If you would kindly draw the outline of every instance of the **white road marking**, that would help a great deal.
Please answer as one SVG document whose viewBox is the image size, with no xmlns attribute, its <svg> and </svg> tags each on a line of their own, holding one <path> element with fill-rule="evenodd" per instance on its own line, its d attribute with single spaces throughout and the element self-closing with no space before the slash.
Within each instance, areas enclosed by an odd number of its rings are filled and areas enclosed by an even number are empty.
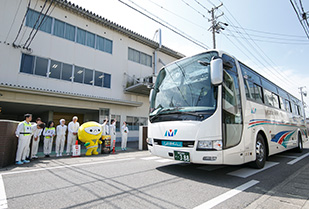
<svg viewBox="0 0 309 209">
<path fill-rule="evenodd" d="M 209 171 L 212 171 L 223 168 L 224 167 L 226 166 L 217 166 L 213 165 L 215 166 L 202 166 L 197 168 L 197 169 Z"/>
<path fill-rule="evenodd" d="M 43 168 L 34 169 L 24 170 L 8 172 L 3 172 L 2 175 L 8 175 L 24 173 L 33 172 L 49 170 L 64 168 L 74 167 L 83 166 L 99 164 L 103 164 L 111 162 L 118 162 L 132 160 L 136 158 L 126 158 L 124 159 L 111 160 L 101 161 L 91 162 L 83 163 L 68 165 L 58 166 Z"/>
<path fill-rule="evenodd" d="M 309 156 L 309 153 L 308 153 L 306 154 L 305 154 L 287 163 L 287 164 L 292 165 L 301 160 L 304 158 L 307 158 L 305 157 Z"/>
<path fill-rule="evenodd" d="M 228 173 L 228 175 L 236 176 L 237 177 L 246 178 L 255 174 L 263 171 L 274 166 L 280 164 L 277 162 L 266 162 L 264 168 L 260 169 L 247 168 L 243 168 L 232 172 Z"/>
<path fill-rule="evenodd" d="M 274 157 L 288 158 L 291 158 L 294 159 L 298 157 L 296 156 L 282 155 L 274 155 Z"/>
<path fill-rule="evenodd" d="M 212 199 L 194 208 L 195 209 L 209 209 L 225 201 L 230 198 L 231 198 L 236 195 L 253 186 L 259 183 L 259 181 L 253 180 L 252 180 L 248 182 L 227 192 Z"/>
<path fill-rule="evenodd" d="M 156 160 L 156 162 L 164 163 L 167 162 L 171 162 L 175 160 L 167 159 L 163 159 L 161 160 Z"/>
<path fill-rule="evenodd" d="M 0 209 L 4 209 L 8 208 L 7 199 L 3 180 L 1 173 L 0 175 Z"/>
<path fill-rule="evenodd" d="M 155 160 L 160 159 L 162 158 L 157 156 L 154 156 L 150 157 L 140 158 L 143 160 Z"/>
</svg>

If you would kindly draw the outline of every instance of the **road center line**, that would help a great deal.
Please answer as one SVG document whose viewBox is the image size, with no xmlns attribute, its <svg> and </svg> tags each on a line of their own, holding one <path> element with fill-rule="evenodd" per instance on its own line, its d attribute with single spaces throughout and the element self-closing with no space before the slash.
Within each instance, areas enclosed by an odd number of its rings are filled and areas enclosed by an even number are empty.
<svg viewBox="0 0 309 209">
<path fill-rule="evenodd" d="M 57 166 L 45 168 L 32 169 L 26 170 L 17 171 L 7 172 L 2 173 L 2 175 L 8 175 L 24 173 L 33 172 L 48 170 L 58 169 L 63 168 L 75 167 L 82 166 L 92 165 L 99 164 L 103 164 L 111 162 L 118 162 L 132 160 L 136 158 L 126 158 L 124 159 L 111 160 L 101 161 L 91 162 L 75 164 L 69 165 Z"/>
<path fill-rule="evenodd" d="M 287 164 L 292 165 L 301 160 L 304 158 L 307 158 L 305 157 L 309 156 L 309 153 L 308 153 L 306 154 L 305 154 L 287 163 Z"/>
<path fill-rule="evenodd" d="M 264 168 L 260 169 L 247 168 L 243 168 L 232 172 L 228 173 L 228 175 L 236 176 L 237 177 L 246 178 L 255 174 L 263 171 L 274 166 L 280 164 L 277 162 L 266 162 Z"/>
<path fill-rule="evenodd" d="M 8 208 L 7 201 L 7 200 L 5 189 L 4 184 L 1 173 L 0 175 L 0 209 L 4 209 Z"/>
<path fill-rule="evenodd" d="M 248 182 L 227 192 L 212 199 L 194 208 L 195 209 L 209 209 L 221 203 L 230 198 L 231 198 L 236 195 L 253 186 L 259 183 L 259 181 L 253 180 L 252 180 Z"/>
</svg>

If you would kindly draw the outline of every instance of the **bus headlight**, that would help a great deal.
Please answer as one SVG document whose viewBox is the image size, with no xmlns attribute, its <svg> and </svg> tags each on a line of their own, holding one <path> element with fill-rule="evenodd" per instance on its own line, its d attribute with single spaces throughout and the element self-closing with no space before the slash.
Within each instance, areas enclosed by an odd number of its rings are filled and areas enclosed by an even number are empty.
<svg viewBox="0 0 309 209">
<path fill-rule="evenodd" d="M 202 141 L 198 141 L 198 144 L 197 149 L 200 150 L 214 150 L 212 149 L 218 150 L 222 150 L 222 140 L 200 140 Z"/>
<path fill-rule="evenodd" d="M 148 145 L 153 146 L 153 139 L 151 138 L 147 138 L 146 141 Z"/>
</svg>

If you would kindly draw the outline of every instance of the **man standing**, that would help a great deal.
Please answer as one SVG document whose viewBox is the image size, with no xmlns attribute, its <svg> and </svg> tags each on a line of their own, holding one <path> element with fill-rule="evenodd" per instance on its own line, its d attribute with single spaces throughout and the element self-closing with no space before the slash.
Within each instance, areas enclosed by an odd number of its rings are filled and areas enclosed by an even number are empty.
<svg viewBox="0 0 309 209">
<path fill-rule="evenodd" d="M 68 125 L 68 135 L 67 148 L 66 152 L 68 156 L 69 155 L 71 154 L 72 147 L 74 144 L 74 143 L 77 139 L 77 135 L 79 127 L 78 118 L 77 116 L 74 116 L 72 120 Z"/>
<path fill-rule="evenodd" d="M 15 133 L 18 138 L 18 146 L 16 156 L 16 163 L 17 165 L 21 165 L 25 163 L 29 163 L 30 161 L 26 159 L 27 152 L 29 147 L 30 139 L 31 139 L 32 129 L 30 121 L 32 120 L 32 115 L 30 114 L 25 114 L 24 117 L 25 120 L 18 125 Z"/>
<path fill-rule="evenodd" d="M 60 121 L 60 125 L 57 126 L 56 133 L 57 134 L 56 141 L 56 151 L 57 157 L 62 156 L 62 155 L 64 148 L 65 139 L 67 127 L 65 124 L 65 119 L 61 119 Z"/>
<path fill-rule="evenodd" d="M 113 148 L 113 152 L 115 152 L 116 135 L 116 119 L 112 119 L 111 122 L 110 129 L 111 141 Z"/>
<path fill-rule="evenodd" d="M 37 154 L 40 140 L 40 138 L 42 131 L 45 127 L 45 123 L 42 122 L 40 118 L 37 118 L 36 123 L 37 124 L 32 125 L 32 134 L 33 136 L 32 141 L 31 156 L 30 158 L 36 159 L 38 158 Z"/>
<path fill-rule="evenodd" d="M 124 152 L 126 149 L 127 143 L 127 139 L 129 131 L 126 123 L 127 122 L 123 122 L 123 125 L 121 131 L 122 129 L 121 134 L 122 132 L 122 138 L 121 147 Z"/>
</svg>

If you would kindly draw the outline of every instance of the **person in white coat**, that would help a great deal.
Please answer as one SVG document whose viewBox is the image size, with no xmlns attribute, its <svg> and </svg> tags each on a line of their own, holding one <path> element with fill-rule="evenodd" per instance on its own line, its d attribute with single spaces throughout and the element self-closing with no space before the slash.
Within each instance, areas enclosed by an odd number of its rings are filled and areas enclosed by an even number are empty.
<svg viewBox="0 0 309 209">
<path fill-rule="evenodd" d="M 68 132 L 67 147 L 66 151 L 67 155 L 70 155 L 72 150 L 72 147 L 77 139 L 77 135 L 79 127 L 80 126 L 78 122 L 76 121 L 78 121 L 78 117 L 76 116 L 74 116 L 72 120 L 68 125 Z"/>
<path fill-rule="evenodd" d="M 121 147 L 123 151 L 125 151 L 127 146 L 127 141 L 129 130 L 126 123 L 127 122 L 123 122 L 122 129 L 121 127 L 122 138 Z"/>
<path fill-rule="evenodd" d="M 111 121 L 111 125 L 109 127 L 111 137 L 111 141 L 113 148 L 115 148 L 116 138 L 116 119 L 112 119 Z"/>
<path fill-rule="evenodd" d="M 31 159 L 36 159 L 39 157 L 37 156 L 38 150 L 40 139 L 40 137 L 44 128 L 45 128 L 45 123 L 42 122 L 40 118 L 39 117 L 36 121 L 36 125 L 35 123 L 32 127 L 32 136 L 33 134 L 32 142 L 31 155 Z"/>
<path fill-rule="evenodd" d="M 47 128 L 46 126 L 43 133 L 44 137 L 44 151 L 45 157 L 50 157 L 50 156 L 52 149 L 53 142 L 53 138 L 55 135 L 55 130 L 54 123 L 53 121 L 49 121 L 48 124 Z"/>
<path fill-rule="evenodd" d="M 56 131 L 57 136 L 56 139 L 56 155 L 57 157 L 62 156 L 62 154 L 64 150 L 65 139 L 66 135 L 67 127 L 65 124 L 65 119 L 61 119 L 60 121 L 60 125 L 57 126 Z"/>
<path fill-rule="evenodd" d="M 26 161 L 27 160 L 33 159 L 32 158 L 33 146 L 34 142 L 38 139 L 34 136 L 37 136 L 41 134 L 42 130 L 43 129 L 38 126 L 43 123 L 41 120 L 41 118 L 37 118 L 36 121 L 36 123 L 32 125 L 32 134 L 31 136 L 29 145 L 30 145 L 27 149 Z M 34 147 L 36 145 L 35 143 Z M 30 148 L 31 145 L 31 150 Z"/>
<path fill-rule="evenodd" d="M 30 122 L 32 119 L 32 115 L 30 114 L 25 114 L 24 117 L 25 120 L 18 125 L 16 130 L 15 134 L 18 139 L 18 144 L 16 156 L 16 163 L 17 165 L 21 165 L 25 163 L 29 163 L 31 161 L 27 160 L 26 161 L 26 157 L 29 146 L 30 141 L 32 132 L 32 127 Z"/>
</svg>

